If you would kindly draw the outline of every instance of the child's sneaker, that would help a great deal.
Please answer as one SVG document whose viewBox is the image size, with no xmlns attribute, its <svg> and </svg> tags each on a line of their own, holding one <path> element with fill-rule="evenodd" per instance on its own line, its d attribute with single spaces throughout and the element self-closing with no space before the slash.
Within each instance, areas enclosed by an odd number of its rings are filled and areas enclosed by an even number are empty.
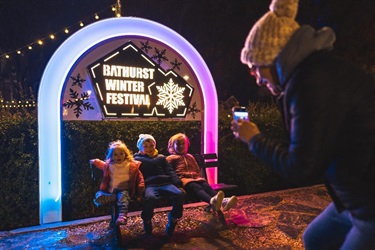
<svg viewBox="0 0 375 250">
<path fill-rule="evenodd" d="M 122 225 L 126 225 L 127 221 L 127 218 L 125 214 L 124 213 L 120 213 L 117 219 L 115 225 L 116 223 L 116 226 Z"/>
<path fill-rule="evenodd" d="M 219 211 L 221 207 L 224 196 L 225 196 L 223 191 L 220 190 L 215 196 L 211 198 L 210 203 L 210 204 L 212 207 L 214 211 Z"/>
<path fill-rule="evenodd" d="M 233 207 L 235 204 L 236 206 L 237 201 L 237 197 L 235 196 L 233 196 L 229 198 L 224 198 L 222 202 L 222 210 L 223 212 L 227 211 Z"/>
</svg>

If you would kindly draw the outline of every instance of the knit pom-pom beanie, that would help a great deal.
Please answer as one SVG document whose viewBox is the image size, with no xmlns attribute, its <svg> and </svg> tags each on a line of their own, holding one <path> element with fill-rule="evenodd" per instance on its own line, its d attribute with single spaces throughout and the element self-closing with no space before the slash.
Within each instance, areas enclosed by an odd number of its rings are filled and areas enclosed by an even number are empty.
<svg viewBox="0 0 375 250">
<path fill-rule="evenodd" d="M 270 10 L 256 22 L 250 31 L 241 53 L 241 62 L 245 64 L 260 66 L 268 66 L 273 64 L 277 56 L 286 44 L 294 32 L 299 28 L 299 24 L 295 20 L 298 9 L 298 0 L 273 0 L 269 7 Z"/>
</svg>

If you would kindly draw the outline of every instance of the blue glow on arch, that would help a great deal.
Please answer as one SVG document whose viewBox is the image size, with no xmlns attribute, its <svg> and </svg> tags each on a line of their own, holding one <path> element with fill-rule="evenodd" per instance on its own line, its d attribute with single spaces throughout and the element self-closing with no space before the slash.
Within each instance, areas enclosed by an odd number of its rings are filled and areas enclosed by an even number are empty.
<svg viewBox="0 0 375 250">
<path fill-rule="evenodd" d="M 111 38 L 134 35 L 148 37 L 164 43 L 179 53 L 187 62 L 197 77 L 203 94 L 204 116 L 203 122 L 204 126 L 203 134 L 204 138 L 203 151 L 207 153 L 217 153 L 218 137 L 218 103 L 216 90 L 213 79 L 207 66 L 202 58 L 192 45 L 176 32 L 158 23 L 146 19 L 130 17 L 121 17 L 102 20 L 87 26 L 69 37 L 55 52 L 48 63 L 43 74 L 38 95 L 38 123 L 39 145 L 39 178 L 40 200 L 40 224 L 62 221 L 61 200 L 61 124 L 62 116 L 60 103 L 63 86 L 69 72 L 79 58 L 92 47 Z"/>
</svg>

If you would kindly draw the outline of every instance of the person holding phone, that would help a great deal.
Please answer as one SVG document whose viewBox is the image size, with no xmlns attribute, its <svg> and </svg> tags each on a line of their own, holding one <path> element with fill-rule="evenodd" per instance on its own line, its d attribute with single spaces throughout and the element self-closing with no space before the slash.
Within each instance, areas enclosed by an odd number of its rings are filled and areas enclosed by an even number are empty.
<svg viewBox="0 0 375 250">
<path fill-rule="evenodd" d="M 375 93 L 375 78 L 362 70 L 359 66 L 338 57 L 331 52 L 335 39 L 334 31 L 327 27 L 317 30 L 307 25 L 300 26 L 295 20 L 298 7 L 298 0 L 273 0 L 267 13 L 254 24 L 246 40 L 241 55 L 241 61 L 248 66 L 258 85 L 267 87 L 273 95 L 278 96 L 278 101 L 289 136 L 289 143 L 284 145 L 262 133 L 254 122 L 242 120 L 233 120 L 231 128 L 235 136 L 249 145 L 250 152 L 283 177 L 298 184 L 307 185 L 321 179 L 325 181 L 328 190 L 333 202 L 308 225 L 303 235 L 304 249 L 372 249 L 375 245 Z"/>
</svg>

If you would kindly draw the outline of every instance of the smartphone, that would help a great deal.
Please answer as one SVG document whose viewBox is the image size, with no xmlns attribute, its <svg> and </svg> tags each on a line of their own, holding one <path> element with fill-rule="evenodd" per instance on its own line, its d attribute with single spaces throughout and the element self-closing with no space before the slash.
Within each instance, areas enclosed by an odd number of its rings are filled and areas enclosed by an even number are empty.
<svg viewBox="0 0 375 250">
<path fill-rule="evenodd" d="M 246 107 L 244 107 L 236 106 L 232 108 L 233 118 L 236 121 L 238 121 L 238 119 L 246 120 L 247 121 L 249 120 L 248 115 L 248 113 Z"/>
</svg>

